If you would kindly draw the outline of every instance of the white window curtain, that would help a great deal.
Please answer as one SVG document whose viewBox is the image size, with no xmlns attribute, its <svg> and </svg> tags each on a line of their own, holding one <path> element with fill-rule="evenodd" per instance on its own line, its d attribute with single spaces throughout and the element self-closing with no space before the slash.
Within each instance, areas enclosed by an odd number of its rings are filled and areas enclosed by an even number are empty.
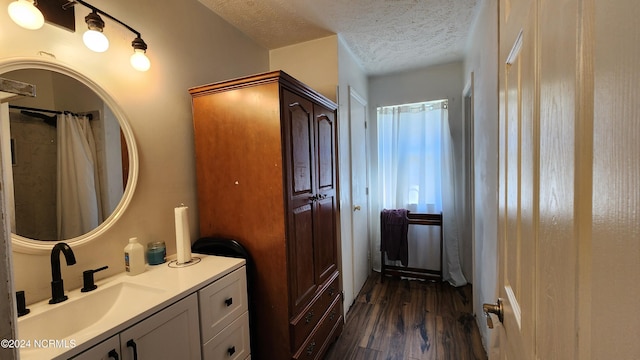
<svg viewBox="0 0 640 360">
<path fill-rule="evenodd" d="M 379 189 L 376 213 L 380 214 L 383 209 L 405 209 L 417 213 L 443 213 L 444 238 L 443 255 L 443 279 L 455 286 L 461 286 L 467 283 L 462 271 L 460 261 L 458 226 L 459 210 L 456 205 L 455 178 L 455 163 L 448 121 L 447 100 L 378 108 L 377 118 L 378 136 L 378 179 Z M 440 263 L 439 228 L 427 226 L 409 226 L 408 242 L 409 250 L 409 267 L 436 269 Z M 380 233 L 379 216 L 373 216 L 373 231 Z M 374 249 L 380 250 L 380 237 L 376 235 Z M 379 269 L 381 264 L 374 262 L 374 268 Z"/>
<path fill-rule="evenodd" d="M 96 147 L 92 131 L 87 117 L 68 114 L 59 114 L 57 124 L 58 167 L 57 180 L 57 205 L 58 239 L 70 239 L 91 231 L 101 224 L 103 219 L 98 172 L 96 164 Z"/>
</svg>

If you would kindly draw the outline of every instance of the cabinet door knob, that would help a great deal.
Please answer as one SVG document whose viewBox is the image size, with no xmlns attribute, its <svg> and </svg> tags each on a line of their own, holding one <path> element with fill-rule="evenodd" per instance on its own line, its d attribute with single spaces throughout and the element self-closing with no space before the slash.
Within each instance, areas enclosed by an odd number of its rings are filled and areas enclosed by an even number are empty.
<svg viewBox="0 0 640 360">
<path fill-rule="evenodd" d="M 329 320 L 332 321 L 334 320 L 336 313 L 335 311 L 332 311 L 329 316 Z"/>
<path fill-rule="evenodd" d="M 233 299 L 232 297 L 230 298 L 225 299 L 225 301 L 224 301 L 227 307 L 232 305 L 233 303 Z"/>
<path fill-rule="evenodd" d="M 306 352 L 308 356 L 314 355 L 313 354 L 315 347 L 316 344 L 315 341 L 312 341 L 308 347 L 306 348 Z"/>
<path fill-rule="evenodd" d="M 231 346 L 227 351 L 230 357 L 231 356 L 236 352 L 235 346 Z"/>
<path fill-rule="evenodd" d="M 312 309 L 305 317 L 305 324 L 309 324 L 314 315 L 314 311 Z"/>
</svg>

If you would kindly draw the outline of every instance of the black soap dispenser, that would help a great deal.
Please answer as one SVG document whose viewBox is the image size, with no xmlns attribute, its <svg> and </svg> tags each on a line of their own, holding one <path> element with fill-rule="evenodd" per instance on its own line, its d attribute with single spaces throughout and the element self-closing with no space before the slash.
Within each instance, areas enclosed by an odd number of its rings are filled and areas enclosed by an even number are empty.
<svg viewBox="0 0 640 360">
<path fill-rule="evenodd" d="M 94 273 L 100 271 L 104 270 L 108 268 L 108 266 L 104 266 L 94 270 L 87 270 L 83 272 L 83 287 L 80 292 L 88 292 L 96 289 L 97 287 L 94 282 Z"/>
</svg>

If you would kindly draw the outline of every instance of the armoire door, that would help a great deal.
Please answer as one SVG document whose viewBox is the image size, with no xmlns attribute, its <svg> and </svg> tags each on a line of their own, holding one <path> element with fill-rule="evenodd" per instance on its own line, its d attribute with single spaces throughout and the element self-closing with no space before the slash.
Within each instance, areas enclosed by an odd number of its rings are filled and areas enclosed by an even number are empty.
<svg viewBox="0 0 640 360">
<path fill-rule="evenodd" d="M 317 188 L 315 220 L 315 236 L 314 241 L 316 281 L 318 285 L 325 283 L 337 269 L 337 244 L 336 239 L 337 225 L 335 221 L 337 212 L 336 195 L 335 127 L 335 113 L 318 105 L 314 105 L 316 144 Z"/>
<path fill-rule="evenodd" d="M 285 158 L 285 165 L 288 188 L 285 195 L 288 199 L 288 249 L 290 288 L 291 310 L 294 314 L 301 310 L 313 296 L 317 288 L 316 275 L 314 265 L 314 216 L 317 194 L 315 193 L 316 181 L 314 165 L 315 159 L 313 104 L 309 101 L 284 89 L 282 106 L 283 118 Z"/>
</svg>

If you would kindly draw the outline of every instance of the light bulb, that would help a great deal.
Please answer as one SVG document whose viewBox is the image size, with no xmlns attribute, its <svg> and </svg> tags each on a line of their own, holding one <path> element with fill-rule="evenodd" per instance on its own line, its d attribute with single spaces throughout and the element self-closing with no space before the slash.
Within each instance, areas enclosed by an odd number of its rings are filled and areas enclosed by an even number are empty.
<svg viewBox="0 0 640 360">
<path fill-rule="evenodd" d="M 105 35 L 101 32 L 96 30 L 90 30 L 92 29 L 86 31 L 83 35 L 83 41 L 86 46 L 91 50 L 95 52 L 105 52 L 109 47 L 109 41 Z"/>
<path fill-rule="evenodd" d="M 145 54 L 144 50 L 140 49 L 134 49 L 134 54 L 132 54 L 130 58 L 130 62 L 133 68 L 137 70 L 142 72 L 147 71 L 150 67 L 150 61 L 146 55 Z"/>
<path fill-rule="evenodd" d="M 33 1 L 29 0 L 17 0 L 9 4 L 8 11 L 11 18 L 16 24 L 26 29 L 35 30 L 40 29 L 44 23 L 44 17 L 41 11 L 36 7 L 34 5 Z"/>
</svg>

